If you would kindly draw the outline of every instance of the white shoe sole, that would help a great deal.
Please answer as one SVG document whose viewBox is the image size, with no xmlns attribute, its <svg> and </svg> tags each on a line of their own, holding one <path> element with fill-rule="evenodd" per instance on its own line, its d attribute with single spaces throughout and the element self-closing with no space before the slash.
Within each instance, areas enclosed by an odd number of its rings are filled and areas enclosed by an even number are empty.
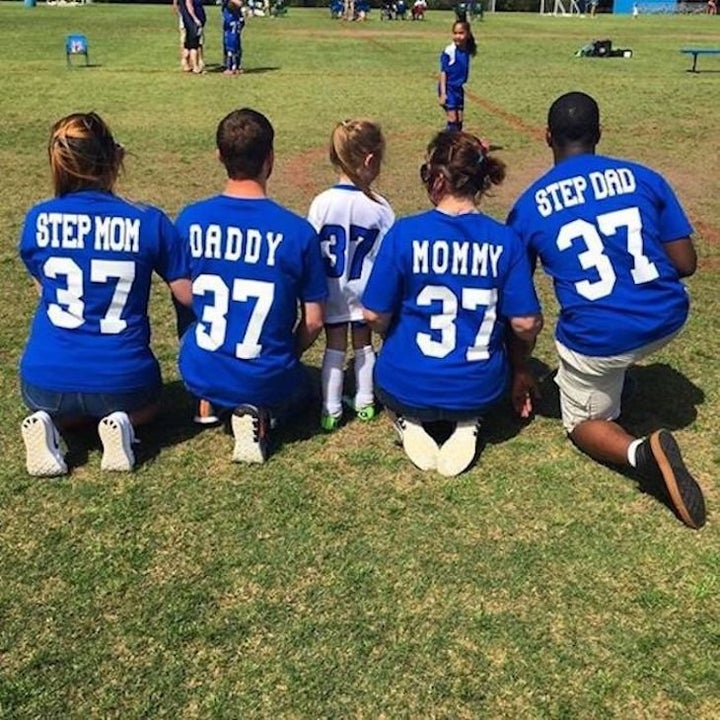
<svg viewBox="0 0 720 720">
<path fill-rule="evenodd" d="M 454 432 L 443 445 L 439 453 L 437 464 L 437 469 L 440 474 L 447 477 L 453 477 L 464 471 L 472 462 L 475 456 L 477 448 L 477 426 L 476 421 L 470 422 L 458 422 Z"/>
<path fill-rule="evenodd" d="M 129 472 L 134 468 L 135 456 L 132 447 L 134 436 L 131 425 L 124 423 L 110 415 L 100 421 L 98 427 L 99 436 L 103 446 L 103 454 L 101 462 L 101 469 L 106 471 Z"/>
<path fill-rule="evenodd" d="M 234 439 L 234 446 L 232 460 L 234 462 L 257 463 L 264 463 L 266 459 L 261 443 L 255 440 L 254 422 L 255 418 L 249 414 L 239 416 L 234 414 L 231 417 L 231 427 Z"/>
<path fill-rule="evenodd" d="M 49 416 L 43 412 L 37 412 L 25 419 L 21 426 L 21 431 L 26 450 L 26 467 L 29 475 L 40 477 L 50 477 L 63 475 L 67 473 L 67 466 L 59 448 L 59 438 L 56 429 Z"/>
<path fill-rule="evenodd" d="M 404 451 L 413 464 L 422 470 L 430 470 L 436 468 L 438 458 L 439 448 L 435 441 L 424 429 L 421 424 L 409 420 L 405 417 L 402 431 L 402 443 Z"/>
</svg>

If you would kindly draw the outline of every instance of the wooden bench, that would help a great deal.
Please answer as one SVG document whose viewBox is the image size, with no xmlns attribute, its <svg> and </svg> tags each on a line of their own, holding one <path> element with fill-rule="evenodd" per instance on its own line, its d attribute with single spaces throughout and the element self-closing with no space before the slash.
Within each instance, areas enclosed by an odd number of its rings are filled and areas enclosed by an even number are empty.
<svg viewBox="0 0 720 720">
<path fill-rule="evenodd" d="M 697 73 L 701 72 L 697 68 L 698 55 L 720 55 L 720 48 L 685 48 L 680 50 L 681 53 L 691 55 L 693 56 L 692 67 L 687 71 L 690 72 Z"/>
</svg>

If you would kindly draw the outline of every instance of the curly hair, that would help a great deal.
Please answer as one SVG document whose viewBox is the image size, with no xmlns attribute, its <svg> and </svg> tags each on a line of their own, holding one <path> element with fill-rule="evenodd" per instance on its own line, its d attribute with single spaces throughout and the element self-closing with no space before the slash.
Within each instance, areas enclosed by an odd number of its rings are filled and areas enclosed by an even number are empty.
<svg viewBox="0 0 720 720">
<path fill-rule="evenodd" d="M 476 202 L 494 185 L 500 185 L 505 177 L 505 163 L 489 155 L 487 145 L 477 137 L 467 132 L 443 131 L 436 135 L 427 147 L 426 160 L 420 169 L 421 178 L 431 198 L 435 201 L 435 195 L 451 195 L 461 197 L 471 197 Z"/>
</svg>

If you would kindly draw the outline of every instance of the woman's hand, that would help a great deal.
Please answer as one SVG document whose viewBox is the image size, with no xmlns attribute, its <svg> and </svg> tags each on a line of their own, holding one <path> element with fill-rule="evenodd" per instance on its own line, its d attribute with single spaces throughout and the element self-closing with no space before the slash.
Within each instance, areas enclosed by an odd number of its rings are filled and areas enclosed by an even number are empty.
<svg viewBox="0 0 720 720">
<path fill-rule="evenodd" d="M 513 375 L 511 389 L 511 399 L 514 410 L 521 418 L 526 419 L 532 415 L 533 411 L 533 401 L 538 399 L 540 396 L 536 380 L 527 368 L 520 370 L 514 370 Z"/>
</svg>

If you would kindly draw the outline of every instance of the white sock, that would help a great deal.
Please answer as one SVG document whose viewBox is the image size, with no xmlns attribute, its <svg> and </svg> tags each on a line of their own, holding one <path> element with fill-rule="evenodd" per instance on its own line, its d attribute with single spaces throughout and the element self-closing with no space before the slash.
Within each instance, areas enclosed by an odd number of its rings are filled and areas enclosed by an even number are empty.
<svg viewBox="0 0 720 720">
<path fill-rule="evenodd" d="M 321 376 L 322 380 L 323 411 L 334 416 L 342 415 L 343 366 L 344 368 L 345 352 L 327 348 L 323 357 Z"/>
<path fill-rule="evenodd" d="M 354 354 L 354 366 L 356 385 L 355 407 L 358 409 L 373 404 L 374 400 L 373 385 L 373 373 L 375 362 L 375 352 L 371 345 L 367 345 L 360 349 L 355 349 Z"/>
<path fill-rule="evenodd" d="M 632 441 L 628 448 L 627 454 L 627 458 L 629 463 L 633 468 L 637 467 L 636 462 L 636 451 L 639 446 L 643 441 L 643 439 L 637 439 Z"/>
</svg>

